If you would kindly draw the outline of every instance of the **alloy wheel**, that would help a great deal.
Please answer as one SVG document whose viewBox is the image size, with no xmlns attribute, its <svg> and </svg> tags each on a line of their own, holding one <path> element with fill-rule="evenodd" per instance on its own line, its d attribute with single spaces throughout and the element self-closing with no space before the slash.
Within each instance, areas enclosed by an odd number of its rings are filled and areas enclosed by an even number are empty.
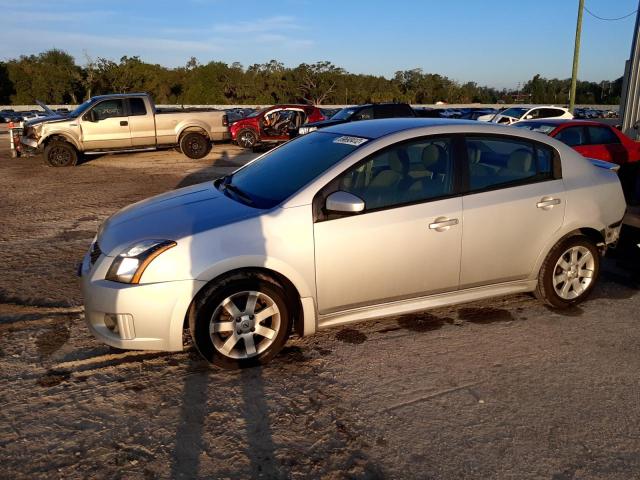
<svg viewBox="0 0 640 480">
<path fill-rule="evenodd" d="M 553 286 L 556 293 L 559 297 L 565 300 L 572 300 L 577 298 L 587 291 L 593 280 L 595 268 L 595 260 L 591 251 L 587 248 L 581 245 L 576 245 L 567 249 L 559 258 L 555 265 L 553 277 Z"/>
<path fill-rule="evenodd" d="M 247 359 L 257 356 L 269 348 L 277 337 L 281 322 L 280 311 L 275 301 L 269 296 L 264 293 L 256 291 L 243 291 L 234 294 L 223 300 L 213 313 L 209 325 L 209 334 L 216 350 L 224 356 L 235 359 Z"/>
</svg>

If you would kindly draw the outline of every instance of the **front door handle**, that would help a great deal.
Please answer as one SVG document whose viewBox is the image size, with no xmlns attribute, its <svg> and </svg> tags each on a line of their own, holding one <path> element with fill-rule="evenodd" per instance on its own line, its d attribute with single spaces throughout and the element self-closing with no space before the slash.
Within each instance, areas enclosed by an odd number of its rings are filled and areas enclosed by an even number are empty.
<svg viewBox="0 0 640 480">
<path fill-rule="evenodd" d="M 120 121 L 120 126 L 128 126 L 128 121 Z"/>
<path fill-rule="evenodd" d="M 434 220 L 434 222 L 429 224 L 429 229 L 434 230 L 441 232 L 448 230 L 452 226 L 458 225 L 458 219 L 449 219 L 445 217 L 439 217 Z"/>
<path fill-rule="evenodd" d="M 540 201 L 536 203 L 536 207 L 541 209 L 548 210 L 561 203 L 561 200 L 556 198 L 548 197 L 543 197 Z"/>
</svg>

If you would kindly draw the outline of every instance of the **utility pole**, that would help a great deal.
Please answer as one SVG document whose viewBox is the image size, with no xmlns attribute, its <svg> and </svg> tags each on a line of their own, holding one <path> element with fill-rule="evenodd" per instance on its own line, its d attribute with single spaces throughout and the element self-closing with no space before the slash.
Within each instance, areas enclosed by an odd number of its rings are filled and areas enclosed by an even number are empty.
<svg viewBox="0 0 640 480">
<path fill-rule="evenodd" d="M 579 5 L 576 29 L 573 63 L 570 96 L 570 102 L 569 109 L 572 114 L 574 111 L 575 105 L 576 87 L 578 70 L 579 58 L 580 43 L 584 5 L 584 0 L 579 0 Z"/>
<path fill-rule="evenodd" d="M 638 124 L 640 120 L 640 0 L 639 0 L 638 11 L 636 15 L 636 21 L 630 56 L 625 66 L 625 72 L 622 89 L 622 94 L 620 112 L 620 116 L 622 123 L 622 132 L 637 140 L 639 137 Z"/>
</svg>

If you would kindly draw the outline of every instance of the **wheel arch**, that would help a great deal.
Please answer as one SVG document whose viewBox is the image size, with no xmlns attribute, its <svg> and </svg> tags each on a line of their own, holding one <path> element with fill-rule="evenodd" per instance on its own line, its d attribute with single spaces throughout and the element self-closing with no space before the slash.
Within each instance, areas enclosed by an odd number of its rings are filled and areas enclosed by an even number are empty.
<svg viewBox="0 0 640 480">
<path fill-rule="evenodd" d="M 293 307 L 293 317 L 292 330 L 300 336 L 304 336 L 304 311 L 299 290 L 289 278 L 283 274 L 267 267 L 250 266 L 237 268 L 220 274 L 208 281 L 196 294 L 193 298 L 185 314 L 183 322 L 183 330 L 189 327 L 189 315 L 194 304 L 206 291 L 208 286 L 213 285 L 233 276 L 250 273 L 269 277 L 282 286 L 288 299 Z"/>
<path fill-rule="evenodd" d="M 211 142 L 211 137 L 205 126 L 198 124 L 191 124 L 181 127 L 177 135 L 178 146 L 182 138 L 182 137 L 188 133 L 197 133 L 201 134 L 206 137 Z"/>
<path fill-rule="evenodd" d="M 588 238 L 593 241 L 602 253 L 605 245 L 604 231 L 591 224 L 591 226 L 574 226 L 558 231 L 545 246 L 545 247 L 540 253 L 536 261 L 535 266 L 531 274 L 530 279 L 537 279 L 540 268 L 554 246 L 572 236 L 580 235 Z"/>
<path fill-rule="evenodd" d="M 43 148 L 53 141 L 62 141 L 68 143 L 74 147 L 78 153 L 82 151 L 78 143 L 74 138 L 69 135 L 62 133 L 51 133 L 51 134 L 42 139 L 40 143 Z"/>
</svg>

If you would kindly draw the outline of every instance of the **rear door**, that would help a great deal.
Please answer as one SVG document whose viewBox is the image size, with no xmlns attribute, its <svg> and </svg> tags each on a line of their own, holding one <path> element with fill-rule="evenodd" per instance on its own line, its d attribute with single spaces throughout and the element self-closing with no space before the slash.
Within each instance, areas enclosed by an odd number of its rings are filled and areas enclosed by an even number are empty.
<svg viewBox="0 0 640 480">
<path fill-rule="evenodd" d="M 85 151 L 96 150 L 105 150 L 130 148 L 132 144 L 127 112 L 124 99 L 108 99 L 100 102 L 95 105 L 86 113 L 82 117 L 80 124 L 82 135 L 82 139 Z"/>
<path fill-rule="evenodd" d="M 467 175 L 466 188 L 467 194 L 463 196 L 463 229 L 460 289 L 525 279 L 531 274 L 537 259 L 551 236 L 562 226 L 565 206 L 565 194 L 561 175 L 560 160 L 556 151 L 545 145 L 513 137 L 481 135 L 468 135 L 466 139 L 467 151 L 466 171 Z"/>
<path fill-rule="evenodd" d="M 147 106 L 143 98 L 134 97 L 127 99 L 128 105 L 128 119 L 132 142 L 132 146 L 137 148 L 146 147 L 154 147 L 156 144 L 156 137 L 155 116 L 153 111 L 149 111 Z"/>
</svg>

